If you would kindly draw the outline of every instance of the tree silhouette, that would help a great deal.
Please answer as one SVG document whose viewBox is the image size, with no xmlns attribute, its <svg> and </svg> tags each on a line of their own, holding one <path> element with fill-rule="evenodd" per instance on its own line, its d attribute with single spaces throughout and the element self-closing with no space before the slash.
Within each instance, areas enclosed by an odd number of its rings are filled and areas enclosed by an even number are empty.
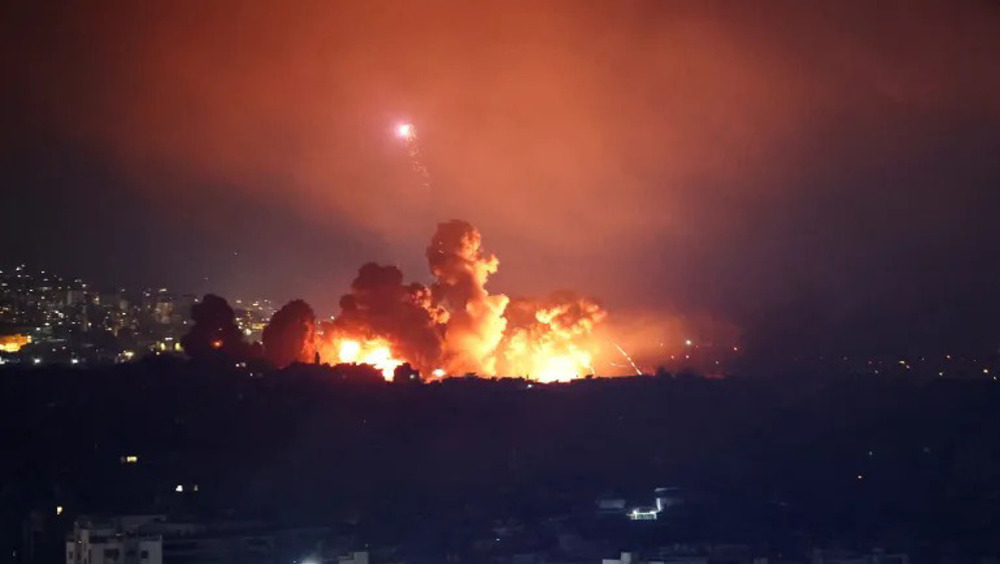
<svg viewBox="0 0 1000 564">
<path fill-rule="evenodd" d="M 315 317 L 312 309 L 304 300 L 298 299 L 288 303 L 275 313 L 264 330 L 262 336 L 265 357 L 277 367 L 282 368 L 294 362 L 314 363 L 317 353 L 315 339 Z"/>
<path fill-rule="evenodd" d="M 182 347 L 188 356 L 195 360 L 202 360 L 224 356 L 232 358 L 245 358 L 248 352 L 248 347 L 242 340 L 241 333 L 236 325 L 234 312 L 225 299 L 213 294 L 206 294 L 201 301 L 192 307 L 191 317 L 194 323 L 191 329 L 181 340 Z"/>
<path fill-rule="evenodd" d="M 395 367 L 393 375 L 393 382 L 401 383 L 406 382 L 420 382 L 420 373 L 412 367 L 411 363 L 405 362 Z"/>
<path fill-rule="evenodd" d="M 346 380 L 357 383 L 380 384 L 385 382 L 383 375 L 379 369 L 369 364 L 356 364 L 340 363 L 332 366 L 331 369 L 333 373 Z"/>
</svg>

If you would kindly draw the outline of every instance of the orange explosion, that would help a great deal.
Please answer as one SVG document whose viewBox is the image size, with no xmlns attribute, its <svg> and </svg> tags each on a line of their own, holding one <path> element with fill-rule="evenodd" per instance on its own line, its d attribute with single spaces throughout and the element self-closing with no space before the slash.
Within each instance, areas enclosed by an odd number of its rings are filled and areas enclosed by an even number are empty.
<svg viewBox="0 0 1000 564">
<path fill-rule="evenodd" d="M 558 292 L 543 300 L 516 299 L 512 301 L 505 312 L 510 327 L 501 345 L 503 357 L 502 365 L 506 373 L 545 382 L 567 381 L 593 373 L 594 356 L 598 348 L 592 329 L 606 317 L 606 312 L 594 302 L 569 292 Z"/>
<path fill-rule="evenodd" d="M 503 294 L 491 294 L 486 287 L 490 276 L 498 270 L 499 259 L 483 249 L 480 232 L 466 222 L 455 220 L 439 225 L 425 254 L 435 281 L 429 286 L 404 283 L 402 274 L 397 267 L 365 264 L 340 303 L 342 312 L 330 322 L 323 323 L 316 347 L 324 363 L 368 364 L 379 370 L 386 380 L 392 380 L 397 367 L 407 362 L 426 377 L 441 378 L 448 375 L 517 376 L 543 382 L 566 381 L 592 374 L 597 341 L 592 332 L 607 314 L 593 301 L 570 292 L 558 292 L 541 299 L 511 298 Z"/>
</svg>

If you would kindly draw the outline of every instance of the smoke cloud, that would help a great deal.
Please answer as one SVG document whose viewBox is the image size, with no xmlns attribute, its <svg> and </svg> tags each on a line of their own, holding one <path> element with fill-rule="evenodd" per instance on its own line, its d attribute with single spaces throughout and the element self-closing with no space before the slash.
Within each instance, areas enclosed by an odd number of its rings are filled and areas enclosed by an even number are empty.
<svg viewBox="0 0 1000 564">
<path fill-rule="evenodd" d="M 332 322 L 324 323 L 320 351 L 325 361 L 373 363 L 388 377 L 405 361 L 426 375 L 463 374 L 522 376 L 544 381 L 568 380 L 594 372 L 592 362 L 599 345 L 592 333 L 607 314 L 595 301 L 568 291 L 556 292 L 542 299 L 519 298 L 511 301 L 505 294 L 491 294 L 485 286 L 500 264 L 496 256 L 484 249 L 480 232 L 466 221 L 454 220 L 439 224 L 425 253 L 433 280 L 429 287 L 417 283 L 405 284 L 399 268 L 372 263 L 364 264 L 347 295 L 340 298 L 341 311 Z"/>
<path fill-rule="evenodd" d="M 504 294 L 490 295 L 485 287 L 489 277 L 497 271 L 500 262 L 495 256 L 481 249 L 481 234 L 470 224 L 458 219 L 439 225 L 426 252 L 426 256 L 435 281 L 431 289 L 434 298 L 449 314 L 445 328 L 445 343 L 444 360 L 446 369 L 456 373 L 481 371 L 487 374 L 496 374 L 495 349 L 502 338 L 507 322 L 503 315 L 509 299 Z"/>
<path fill-rule="evenodd" d="M 447 319 L 446 312 L 434 304 L 429 288 L 417 283 L 403 284 L 403 273 L 396 267 L 370 263 L 363 265 L 351 286 L 351 292 L 340 299 L 340 312 L 332 322 L 324 323 L 324 339 L 328 347 L 345 338 L 357 339 L 361 341 L 382 340 L 392 343 L 393 353 L 406 360 L 419 370 L 427 372 L 436 368 L 441 357 L 444 340 L 443 321 Z"/>
</svg>

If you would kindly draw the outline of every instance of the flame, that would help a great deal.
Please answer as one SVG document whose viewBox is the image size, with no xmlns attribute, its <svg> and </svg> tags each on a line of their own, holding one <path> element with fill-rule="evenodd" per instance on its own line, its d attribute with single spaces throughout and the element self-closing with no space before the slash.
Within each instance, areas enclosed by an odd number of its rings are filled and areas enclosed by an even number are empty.
<svg viewBox="0 0 1000 564">
<path fill-rule="evenodd" d="M 591 353 L 572 343 L 558 343 L 554 339 L 544 338 L 533 341 L 527 338 L 512 340 L 510 348 L 506 352 L 508 363 L 514 374 L 544 383 L 565 382 L 583 377 L 594 372 Z"/>
<path fill-rule="evenodd" d="M 564 382 L 595 373 L 594 363 L 601 341 L 593 331 L 606 318 L 606 311 L 592 299 L 564 290 L 539 298 L 512 297 L 486 289 L 490 278 L 499 268 L 499 259 L 483 247 L 481 233 L 465 221 L 453 220 L 439 224 L 425 253 L 434 282 L 428 286 L 418 283 L 405 284 L 402 272 L 396 267 L 368 263 L 362 266 L 350 289 L 340 300 L 341 312 L 331 321 L 322 323 L 314 336 L 322 360 L 332 364 L 369 364 L 380 370 L 386 380 L 392 381 L 395 369 L 405 362 L 425 376 L 436 379 L 465 374 L 524 377 L 541 382 Z M 402 137 L 416 135 L 412 126 L 405 124 L 398 131 Z"/>
<path fill-rule="evenodd" d="M 535 379 L 542 383 L 559 382 L 565 382 L 582 377 L 585 371 L 590 371 L 590 355 L 581 351 L 574 351 L 573 354 L 554 355 L 548 356 L 543 355 L 535 360 Z"/>
<path fill-rule="evenodd" d="M 350 340 L 345 340 L 340 344 L 338 352 L 338 358 L 339 362 L 348 363 L 356 363 L 362 349 L 361 345 L 358 341 Z"/>
<path fill-rule="evenodd" d="M 0 352 L 15 353 L 25 346 L 31 343 L 31 339 L 30 336 L 19 334 L 12 335 L 8 335 L 0 336 Z"/>
<path fill-rule="evenodd" d="M 379 370 L 386 381 L 392 381 L 395 369 L 405 362 L 394 357 L 389 341 L 382 339 L 344 339 L 340 340 L 332 345 L 321 350 L 321 358 L 328 362 L 350 364 L 368 364 Z"/>
<path fill-rule="evenodd" d="M 541 304 L 523 299 L 514 305 L 515 310 L 508 312 L 517 325 L 508 332 L 503 346 L 506 368 L 512 374 L 521 375 L 540 382 L 564 382 L 583 377 L 594 372 L 592 351 L 597 349 L 592 334 L 593 326 L 604 318 L 605 312 L 596 304 L 583 298 L 566 294 L 553 296 L 549 299 L 554 305 Z M 518 321 L 519 316 L 525 318 Z"/>
</svg>

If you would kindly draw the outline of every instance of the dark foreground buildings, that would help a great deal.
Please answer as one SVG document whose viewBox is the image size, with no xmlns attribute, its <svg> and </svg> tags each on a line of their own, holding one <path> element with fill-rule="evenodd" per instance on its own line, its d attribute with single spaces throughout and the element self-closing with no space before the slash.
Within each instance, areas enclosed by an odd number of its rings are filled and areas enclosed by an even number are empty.
<svg viewBox="0 0 1000 564">
<path fill-rule="evenodd" d="M 1000 554 L 1000 387 L 991 380 L 918 380 L 893 377 L 769 380 L 675 378 L 668 375 L 530 386 L 523 380 L 455 379 L 433 384 L 386 381 L 339 369 L 302 365 L 274 373 L 230 364 L 209 366 L 162 358 L 93 370 L 18 367 L 0 372 L 0 485 L 0 562 L 106 564 L 177 562 L 385 563 L 390 562 L 632 562 L 981 562 Z"/>
</svg>

